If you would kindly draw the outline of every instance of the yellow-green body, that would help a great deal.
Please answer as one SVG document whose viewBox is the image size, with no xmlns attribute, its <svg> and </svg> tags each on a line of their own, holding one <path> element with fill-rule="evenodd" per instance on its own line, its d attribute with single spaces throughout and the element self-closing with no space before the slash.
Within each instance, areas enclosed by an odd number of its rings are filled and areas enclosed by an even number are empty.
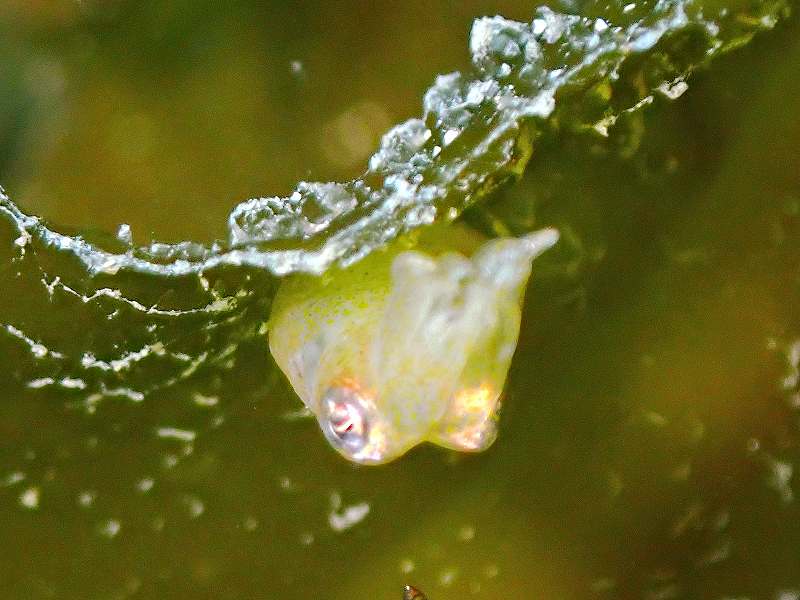
<svg viewBox="0 0 800 600">
<path fill-rule="evenodd" d="M 424 440 L 460 450 L 475 451 L 488 447 L 495 438 L 497 404 L 518 337 L 521 300 L 533 258 L 557 241 L 557 232 L 547 229 L 519 239 L 509 238 L 487 241 L 470 229 L 453 227 L 431 230 L 416 240 L 399 240 L 382 251 L 376 251 L 347 269 L 323 276 L 297 275 L 283 281 L 274 302 L 270 323 L 270 350 L 303 402 L 316 416 L 324 433 L 335 447 L 350 460 L 371 464 L 389 461 Z"/>
</svg>

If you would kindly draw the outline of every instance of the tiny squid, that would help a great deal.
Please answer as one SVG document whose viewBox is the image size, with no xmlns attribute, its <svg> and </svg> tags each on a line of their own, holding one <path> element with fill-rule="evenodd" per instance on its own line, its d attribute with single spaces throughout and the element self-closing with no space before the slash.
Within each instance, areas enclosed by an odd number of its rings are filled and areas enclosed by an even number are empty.
<svg viewBox="0 0 800 600">
<path fill-rule="evenodd" d="M 413 242 L 401 239 L 344 270 L 324 276 L 294 275 L 283 281 L 274 301 L 269 329 L 270 352 L 302 400 L 316 417 L 329 442 L 349 460 L 367 464 L 387 463 L 425 440 L 459 451 L 479 451 L 488 448 L 496 437 L 498 403 L 518 338 L 522 299 L 533 259 L 558 241 L 558 231 L 549 228 L 518 238 L 486 239 L 461 225 L 430 229 Z"/>
</svg>

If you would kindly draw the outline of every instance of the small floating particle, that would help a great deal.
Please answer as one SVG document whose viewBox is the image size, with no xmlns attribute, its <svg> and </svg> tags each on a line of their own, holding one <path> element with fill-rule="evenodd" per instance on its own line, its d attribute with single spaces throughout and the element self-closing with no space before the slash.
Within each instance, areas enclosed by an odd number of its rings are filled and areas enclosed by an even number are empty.
<svg viewBox="0 0 800 600">
<path fill-rule="evenodd" d="M 162 427 L 157 429 L 157 436 L 163 439 L 173 439 L 189 443 L 194 441 L 196 437 L 196 432 L 172 427 Z"/>
<path fill-rule="evenodd" d="M 302 532 L 299 536 L 300 545 L 309 546 L 314 542 L 314 537 L 313 533 L 309 532 Z"/>
<path fill-rule="evenodd" d="M 219 402 L 219 398 L 215 396 L 206 396 L 199 393 L 195 393 L 193 397 L 193 401 L 197 406 L 206 407 L 212 407 L 216 406 Z"/>
<path fill-rule="evenodd" d="M 80 507 L 84 508 L 88 508 L 92 506 L 96 500 L 97 494 L 95 491 L 87 490 L 80 493 L 77 498 L 77 503 Z"/>
<path fill-rule="evenodd" d="M 663 415 L 654 411 L 646 411 L 643 416 L 647 422 L 656 427 L 665 427 L 668 423 L 668 419 Z"/>
<path fill-rule="evenodd" d="M 329 515 L 328 521 L 330 526 L 334 531 L 339 532 L 349 529 L 363 520 L 368 514 L 370 510 L 370 505 L 366 502 L 362 502 L 345 507 L 340 512 L 341 502 L 341 496 L 336 492 L 331 495 L 331 503 L 332 509 Z"/>
<path fill-rule="evenodd" d="M 121 525 L 120 521 L 113 519 L 109 519 L 102 522 L 98 525 L 97 530 L 98 534 L 109 539 L 116 537 L 121 529 Z"/>
<path fill-rule="evenodd" d="M 43 378 L 39 378 L 28 381 L 27 387 L 31 389 L 39 389 L 55 383 L 54 379 L 50 377 Z"/>
<path fill-rule="evenodd" d="M 247 516 L 244 520 L 242 525 L 245 531 L 251 532 L 256 530 L 259 525 L 259 521 L 253 516 Z"/>
<path fill-rule="evenodd" d="M 448 568 L 443 571 L 439 574 L 438 582 L 441 587 L 450 587 L 454 582 L 458 574 L 457 569 L 453 568 Z"/>
<path fill-rule="evenodd" d="M 342 513 L 332 512 L 329 516 L 329 524 L 334 531 L 340 532 L 350 528 L 362 521 L 368 514 L 371 507 L 365 502 L 346 507 Z"/>
<path fill-rule="evenodd" d="M 792 464 L 786 461 L 772 459 L 767 461 L 767 467 L 769 471 L 767 478 L 767 485 L 779 493 L 782 501 L 786 504 L 791 503 L 794 498 L 794 493 L 791 484 L 794 469 Z"/>
<path fill-rule="evenodd" d="M 34 510 L 39 507 L 40 495 L 40 491 L 38 487 L 31 487 L 22 492 L 19 497 L 19 501 L 20 505 L 29 510 Z"/>
<path fill-rule="evenodd" d="M 474 539 L 475 535 L 475 529 L 473 526 L 467 525 L 459 529 L 458 536 L 459 540 L 466 542 Z"/>
<path fill-rule="evenodd" d="M 9 487 L 14 485 L 24 480 L 25 480 L 26 476 L 24 472 L 18 471 L 14 471 L 1 478 L 0 479 L 0 487 Z"/>
<path fill-rule="evenodd" d="M 414 571 L 415 567 L 415 563 L 410 559 L 403 559 L 400 563 L 399 568 L 401 573 L 408 574 Z"/>
<path fill-rule="evenodd" d="M 70 389 L 78 389 L 82 390 L 87 387 L 86 383 L 82 379 L 65 377 L 61 379 L 60 384 L 63 388 Z"/>
<path fill-rule="evenodd" d="M 140 480 L 136 483 L 136 488 L 138 492 L 142 493 L 146 493 L 150 491 L 154 486 L 155 482 L 152 478 L 147 477 Z"/>
<path fill-rule="evenodd" d="M 192 495 L 185 495 L 182 500 L 185 506 L 191 519 L 195 519 L 201 516 L 205 511 L 205 506 L 202 500 L 196 496 Z"/>
</svg>

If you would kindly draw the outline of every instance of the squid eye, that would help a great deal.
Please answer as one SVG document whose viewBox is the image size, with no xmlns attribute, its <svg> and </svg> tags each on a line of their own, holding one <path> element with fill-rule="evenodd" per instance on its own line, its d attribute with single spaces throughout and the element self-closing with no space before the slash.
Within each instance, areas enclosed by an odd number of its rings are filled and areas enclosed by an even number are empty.
<svg viewBox="0 0 800 600">
<path fill-rule="evenodd" d="M 331 444 L 349 459 L 364 464 L 376 464 L 384 462 L 397 456 L 410 446 L 398 432 L 382 417 L 371 395 L 362 390 L 358 385 L 345 383 L 328 389 L 323 396 L 319 405 L 318 419 L 322 430 Z"/>
<path fill-rule="evenodd" d="M 332 387 L 325 393 L 322 403 L 322 412 L 320 421 L 324 432 L 332 444 L 351 455 L 355 455 L 363 449 L 370 439 L 371 417 L 371 403 L 355 390 L 345 387 Z"/>
</svg>

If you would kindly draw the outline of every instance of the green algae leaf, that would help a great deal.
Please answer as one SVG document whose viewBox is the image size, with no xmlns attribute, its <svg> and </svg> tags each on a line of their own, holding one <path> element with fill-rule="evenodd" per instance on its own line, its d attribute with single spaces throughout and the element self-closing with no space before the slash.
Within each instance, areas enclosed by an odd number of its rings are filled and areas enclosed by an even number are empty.
<svg viewBox="0 0 800 600">
<path fill-rule="evenodd" d="M 321 273 L 334 264 L 350 265 L 403 233 L 434 222 L 453 219 L 501 183 L 520 174 L 531 157 L 538 132 L 554 126 L 592 127 L 603 134 L 619 115 L 647 104 L 656 92 L 675 98 L 685 89 L 685 77 L 713 57 L 747 42 L 758 31 L 771 28 L 789 9 L 783 0 L 736 2 L 724 5 L 694 0 L 652 0 L 629 4 L 620 0 L 611 3 L 589 2 L 580 7 L 579 14 L 562 13 L 540 6 L 528 24 L 495 17 L 476 19 L 469 40 L 472 69 L 439 76 L 423 98 L 423 117 L 402 123 L 385 134 L 364 175 L 346 183 L 300 182 L 291 196 L 251 199 L 236 206 L 229 216 L 229 240 L 208 247 L 190 242 L 115 250 L 49 230 L 39 219 L 24 214 L 5 196 L 0 194 L 0 209 L 18 228 L 20 245 L 32 236 L 51 248 L 76 255 L 91 274 L 114 274 L 121 270 L 172 276 L 204 272 L 221 265 L 251 266 L 282 275 L 298 272 Z"/>
</svg>

